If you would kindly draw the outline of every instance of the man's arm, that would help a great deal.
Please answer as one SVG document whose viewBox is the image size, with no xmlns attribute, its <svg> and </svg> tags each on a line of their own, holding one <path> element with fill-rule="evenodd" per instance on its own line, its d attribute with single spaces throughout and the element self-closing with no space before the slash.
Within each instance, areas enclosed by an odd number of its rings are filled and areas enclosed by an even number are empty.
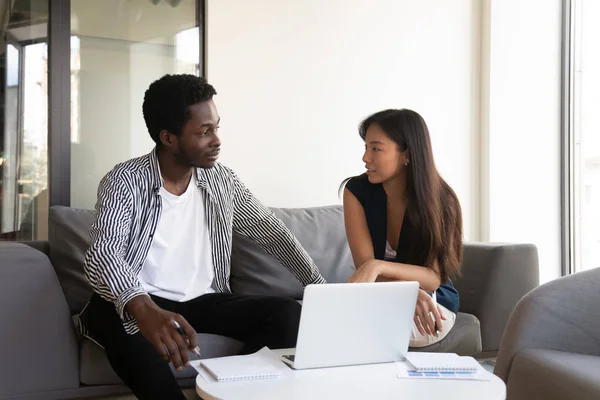
<svg viewBox="0 0 600 400">
<path fill-rule="evenodd" d="M 135 319 L 143 336 L 153 345 L 158 353 L 166 360 L 170 360 L 179 372 L 185 366 L 189 366 L 189 358 L 188 351 L 198 351 L 195 331 L 182 316 L 162 309 L 147 295 L 130 265 L 125 260 L 126 246 L 129 240 L 134 204 L 132 190 L 128 188 L 124 177 L 110 173 L 100 182 L 96 207 L 97 216 L 91 230 L 92 245 L 86 254 L 84 268 L 86 276 L 94 290 L 105 299 L 114 303 L 119 315 L 123 320 L 126 312 Z M 177 323 L 183 330 L 185 337 L 177 331 Z"/>
<path fill-rule="evenodd" d="M 114 303 L 121 318 L 124 318 L 125 306 L 129 300 L 145 293 L 140 283 L 129 264 L 125 260 L 126 245 L 129 241 L 133 203 L 133 192 L 126 186 L 124 177 L 118 176 L 111 172 L 101 180 L 98 190 L 98 199 L 96 205 L 97 216 L 91 230 L 91 245 L 85 255 L 84 269 L 86 277 L 95 292 L 105 299 Z"/>
<path fill-rule="evenodd" d="M 312 259 L 293 234 L 274 213 L 258 201 L 232 171 L 234 181 L 234 204 L 233 229 L 237 232 L 252 239 L 265 251 L 276 258 L 289 269 L 304 286 L 315 283 L 326 283 Z"/>
</svg>

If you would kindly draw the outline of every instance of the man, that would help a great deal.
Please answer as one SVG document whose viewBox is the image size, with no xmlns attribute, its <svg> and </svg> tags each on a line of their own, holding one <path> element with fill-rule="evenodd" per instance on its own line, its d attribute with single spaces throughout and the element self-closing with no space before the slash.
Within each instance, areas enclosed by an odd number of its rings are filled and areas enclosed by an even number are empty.
<svg viewBox="0 0 600 400">
<path fill-rule="evenodd" d="M 190 75 L 166 75 L 150 85 L 144 96 L 143 112 L 147 127 L 156 147 L 150 154 L 118 165 L 103 178 L 98 188 L 97 217 L 91 231 L 92 244 L 85 257 L 86 276 L 95 292 L 81 317 L 84 333 L 103 347 L 114 370 L 140 399 L 184 399 L 168 364 L 169 360 L 178 371 L 189 365 L 189 351 L 196 349 L 196 331 L 230 336 L 245 343 L 243 353 L 255 352 L 264 346 L 278 348 L 295 347 L 301 306 L 291 298 L 231 294 L 228 284 L 233 229 L 253 239 L 267 252 L 274 256 L 305 285 L 325 282 L 314 263 L 291 232 L 245 188 L 233 171 L 217 162 L 221 144 L 218 135 L 219 116 L 212 98 L 217 92 L 205 79 Z"/>
</svg>

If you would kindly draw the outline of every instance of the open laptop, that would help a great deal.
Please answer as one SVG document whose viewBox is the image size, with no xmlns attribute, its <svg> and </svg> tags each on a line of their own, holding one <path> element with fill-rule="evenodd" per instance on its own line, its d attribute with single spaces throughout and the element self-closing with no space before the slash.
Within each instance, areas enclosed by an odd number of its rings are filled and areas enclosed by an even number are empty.
<svg viewBox="0 0 600 400">
<path fill-rule="evenodd" d="M 407 353 L 418 293 L 419 286 L 418 282 L 380 282 L 378 283 L 348 283 L 307 285 L 304 294 L 300 323 L 295 354 L 282 355 L 282 360 L 294 369 L 305 369 L 402 361 Z"/>
</svg>

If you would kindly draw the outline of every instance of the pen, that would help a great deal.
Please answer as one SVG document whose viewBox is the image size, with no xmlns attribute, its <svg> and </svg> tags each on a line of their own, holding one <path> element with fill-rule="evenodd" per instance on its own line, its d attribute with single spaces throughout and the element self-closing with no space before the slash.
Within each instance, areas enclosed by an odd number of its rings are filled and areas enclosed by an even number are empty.
<svg viewBox="0 0 600 400">
<path fill-rule="evenodd" d="M 185 332 L 183 330 L 180 325 L 177 321 L 173 321 L 173 323 L 177 331 L 186 341 L 189 345 L 189 339 Z M 198 356 L 200 357 L 201 355 L 200 350 L 198 346 L 191 350 Z"/>
<path fill-rule="evenodd" d="M 436 295 L 436 291 L 433 291 L 432 295 L 432 299 L 435 307 L 437 308 L 437 302 Z M 432 312 L 432 317 L 434 321 L 434 323 L 436 330 L 436 334 L 439 338 L 439 330 L 437 330 L 437 322 Z M 441 325 L 441 320 L 440 323 Z"/>
</svg>

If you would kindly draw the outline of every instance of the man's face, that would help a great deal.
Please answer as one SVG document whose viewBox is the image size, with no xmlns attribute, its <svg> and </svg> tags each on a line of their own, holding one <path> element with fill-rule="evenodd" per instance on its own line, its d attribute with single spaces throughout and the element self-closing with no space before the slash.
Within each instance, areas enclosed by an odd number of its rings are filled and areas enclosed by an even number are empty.
<svg viewBox="0 0 600 400">
<path fill-rule="evenodd" d="M 215 164 L 218 158 L 220 151 L 221 142 L 218 136 L 218 126 L 220 119 L 213 101 L 209 100 L 189 106 L 188 109 L 190 117 L 183 128 L 182 135 L 178 137 L 174 135 L 171 139 L 175 141 L 170 148 L 174 156 L 180 163 L 191 167 L 208 168 L 212 168 Z"/>
</svg>

